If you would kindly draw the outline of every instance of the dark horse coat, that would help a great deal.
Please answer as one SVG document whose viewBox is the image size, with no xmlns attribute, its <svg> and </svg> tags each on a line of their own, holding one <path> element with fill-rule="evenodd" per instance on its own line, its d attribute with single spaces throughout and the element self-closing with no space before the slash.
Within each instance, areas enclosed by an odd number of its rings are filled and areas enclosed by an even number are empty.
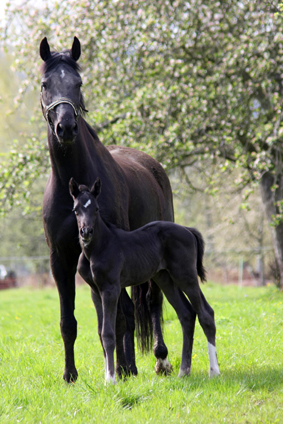
<svg viewBox="0 0 283 424">
<path fill-rule="evenodd" d="M 188 296 L 206 336 L 208 342 L 210 366 L 209 371 L 210 376 L 219 375 L 219 369 L 216 356 L 215 339 L 216 329 L 214 319 L 214 312 L 207 302 L 199 287 L 198 274 L 203 282 L 205 278 L 205 271 L 202 264 L 204 245 L 201 234 L 193 228 L 187 228 L 170 222 L 158 221 L 150 223 L 136 230 L 129 232 L 119 228 L 101 218 L 97 201 L 101 188 L 101 183 L 98 177 L 91 189 L 82 184 L 80 187 L 72 177 L 70 181 L 70 193 L 74 200 L 74 210 L 77 219 L 80 241 L 83 252 L 80 257 L 78 271 L 83 275 L 88 274 L 89 284 L 98 289 L 102 299 L 102 310 L 103 320 L 101 337 L 105 354 L 105 375 L 106 381 L 115 381 L 114 353 L 115 343 L 115 325 L 118 301 L 121 289 L 125 287 L 139 284 L 152 279 L 158 284 L 177 313 L 182 326 L 183 334 L 183 341 L 182 358 L 179 376 L 190 374 L 192 349 L 190 312 L 189 303 L 186 299 L 180 298 L 180 290 Z M 90 264 L 86 266 L 86 258 Z"/>
<path fill-rule="evenodd" d="M 105 187 L 100 199 L 101 214 L 105 220 L 127 230 L 138 228 L 148 222 L 158 219 L 172 221 L 173 217 L 172 192 L 168 178 L 161 165 L 148 155 L 133 149 L 116 146 L 106 148 L 99 140 L 96 134 L 81 115 L 85 108 L 80 87 L 82 83 L 77 62 L 81 52 L 79 41 L 75 36 L 71 51 L 51 52 L 46 37 L 42 41 L 40 47 L 40 55 L 43 60 L 41 87 L 41 105 L 44 116 L 48 123 L 48 142 L 51 164 L 51 173 L 45 189 L 43 203 L 43 217 L 45 234 L 50 251 L 50 260 L 52 272 L 59 292 L 61 316 L 60 326 L 65 349 L 65 364 L 64 379 L 68 382 L 77 378 L 74 357 L 74 345 L 77 333 L 77 323 L 74 315 L 75 303 L 75 274 L 81 249 L 79 244 L 76 220 L 72 210 L 72 200 L 69 194 L 68 184 L 71 177 L 75 177 L 88 186 L 99 175 Z M 118 306 L 116 347 L 117 355 L 117 372 L 136 373 L 134 345 L 134 306 L 125 289 L 121 295 L 121 301 Z M 162 301 L 159 288 L 152 282 L 148 300 L 155 340 L 154 350 L 157 360 L 157 370 L 168 371 L 170 365 L 166 359 L 168 352 L 162 337 L 160 321 Z M 98 316 L 98 330 L 101 335 L 102 321 L 102 309 L 101 297 L 96 289 L 92 288 L 91 292 Z M 137 311 L 146 310 L 146 304 L 141 308 L 137 300 Z M 146 303 L 145 295 L 139 297 Z"/>
</svg>

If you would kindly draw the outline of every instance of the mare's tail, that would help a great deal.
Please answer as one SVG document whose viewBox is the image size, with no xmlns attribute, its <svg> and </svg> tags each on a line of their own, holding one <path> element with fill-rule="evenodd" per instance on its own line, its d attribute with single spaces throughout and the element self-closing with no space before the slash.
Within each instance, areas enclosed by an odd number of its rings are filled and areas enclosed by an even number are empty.
<svg viewBox="0 0 283 424">
<path fill-rule="evenodd" d="M 150 310 L 148 303 L 148 297 L 150 294 L 150 286 L 149 282 L 140 285 L 131 287 L 131 297 L 135 307 L 135 313 L 136 333 L 138 345 L 142 353 L 147 353 L 151 351 L 153 346 L 153 329 L 151 317 Z"/>
<path fill-rule="evenodd" d="M 203 238 L 200 232 L 194 228 L 187 227 L 188 230 L 195 236 L 197 243 L 197 272 L 202 282 L 206 282 L 206 271 L 203 265 L 204 246 L 205 246 Z"/>
</svg>

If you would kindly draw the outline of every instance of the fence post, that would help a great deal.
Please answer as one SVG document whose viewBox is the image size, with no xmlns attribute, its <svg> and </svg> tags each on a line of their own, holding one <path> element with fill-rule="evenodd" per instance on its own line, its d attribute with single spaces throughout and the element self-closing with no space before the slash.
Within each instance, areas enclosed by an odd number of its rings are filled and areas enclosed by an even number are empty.
<svg viewBox="0 0 283 424">
<path fill-rule="evenodd" d="M 239 270 L 238 283 L 238 287 L 241 288 L 242 288 L 243 276 L 243 257 L 240 257 L 239 260 Z"/>
</svg>

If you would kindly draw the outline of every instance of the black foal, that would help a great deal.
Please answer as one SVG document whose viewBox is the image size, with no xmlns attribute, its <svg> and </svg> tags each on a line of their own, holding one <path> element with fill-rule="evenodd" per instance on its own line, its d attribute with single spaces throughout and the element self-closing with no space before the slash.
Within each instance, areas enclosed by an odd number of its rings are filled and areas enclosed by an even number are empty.
<svg viewBox="0 0 283 424">
<path fill-rule="evenodd" d="M 79 231 L 79 237 L 82 250 L 78 266 L 79 273 L 86 276 L 89 284 L 98 288 L 102 300 L 103 318 L 101 334 L 105 357 L 105 376 L 106 382 L 111 381 L 115 383 L 114 353 L 115 345 L 115 327 L 118 301 L 121 289 L 130 285 L 136 285 L 152 279 L 157 283 L 175 310 L 182 326 L 183 338 L 182 360 L 179 372 L 179 377 L 190 374 L 194 330 L 196 313 L 208 341 L 209 363 L 209 376 L 220 375 L 216 354 L 215 341 L 216 329 L 214 319 L 214 313 L 200 289 L 198 281 L 198 276 L 205 281 L 205 272 L 202 262 L 204 247 L 202 236 L 197 230 L 181 226 L 171 222 L 157 221 L 148 224 L 134 231 L 125 231 L 103 220 L 100 215 L 97 201 L 101 188 L 101 183 L 98 177 L 90 190 L 86 185 L 80 185 L 72 178 L 69 184 L 70 193 L 74 200 L 74 211 L 76 215 Z"/>
</svg>

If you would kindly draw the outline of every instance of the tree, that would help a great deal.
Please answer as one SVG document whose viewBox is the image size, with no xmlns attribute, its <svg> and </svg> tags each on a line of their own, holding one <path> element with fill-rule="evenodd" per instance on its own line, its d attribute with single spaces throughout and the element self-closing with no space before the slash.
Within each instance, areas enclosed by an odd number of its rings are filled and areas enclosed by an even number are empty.
<svg viewBox="0 0 283 424">
<path fill-rule="evenodd" d="M 37 52 L 40 39 L 46 35 L 53 46 L 69 48 L 73 36 L 77 34 L 83 45 L 83 75 L 90 112 L 89 117 L 105 143 L 117 143 L 139 148 L 157 157 L 168 169 L 176 167 L 183 169 L 201 162 L 201 168 L 207 171 L 209 162 L 216 165 L 217 172 L 224 175 L 228 169 L 238 169 L 240 174 L 232 187 L 245 189 L 246 199 L 253 190 L 254 184 L 260 184 L 262 201 L 272 228 L 276 256 L 283 286 L 283 179 L 282 156 L 283 126 L 282 120 L 283 80 L 283 36 L 281 32 L 283 17 L 277 11 L 277 3 L 272 6 L 264 1 L 216 1 L 194 0 L 190 2 L 165 0 L 161 1 L 83 1 L 79 2 L 48 2 L 44 9 L 35 9 L 27 0 L 24 8 L 10 5 L 8 9 L 8 22 L 5 34 L 6 46 L 11 43 L 17 56 L 17 67 L 26 73 L 29 85 L 38 85 L 38 70 L 34 63 L 40 63 Z M 215 175 L 210 175 L 210 191 L 221 190 L 216 184 Z M 22 30 L 19 38 L 20 24 Z"/>
</svg>

